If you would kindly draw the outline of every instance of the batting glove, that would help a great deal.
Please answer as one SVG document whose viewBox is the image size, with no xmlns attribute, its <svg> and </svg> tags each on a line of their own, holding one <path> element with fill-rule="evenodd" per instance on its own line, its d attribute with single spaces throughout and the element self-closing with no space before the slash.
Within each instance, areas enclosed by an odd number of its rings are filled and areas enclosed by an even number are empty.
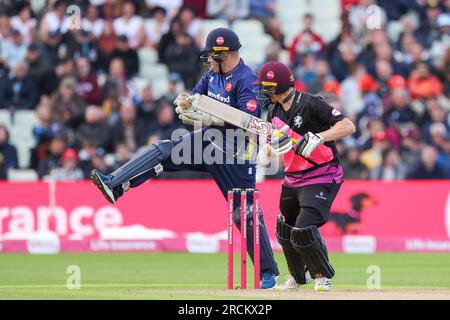
<svg viewBox="0 0 450 320">
<path fill-rule="evenodd" d="M 299 155 L 304 156 L 302 157 L 308 158 L 311 154 L 317 147 L 325 142 L 323 138 L 318 134 L 316 134 L 309 132 L 303 136 L 297 143 L 294 148 L 294 152 Z"/>
<path fill-rule="evenodd" d="M 181 114 L 188 110 L 192 107 L 192 99 L 188 92 L 181 92 L 176 98 L 174 101 L 175 106 L 176 104 L 175 112 L 180 115 Z"/>
<path fill-rule="evenodd" d="M 289 125 L 284 125 L 281 129 L 273 131 L 271 137 L 270 141 L 270 145 L 274 152 L 279 155 L 285 154 L 291 150 L 293 146 L 292 140 L 291 139 L 286 133 L 289 129 Z"/>
</svg>

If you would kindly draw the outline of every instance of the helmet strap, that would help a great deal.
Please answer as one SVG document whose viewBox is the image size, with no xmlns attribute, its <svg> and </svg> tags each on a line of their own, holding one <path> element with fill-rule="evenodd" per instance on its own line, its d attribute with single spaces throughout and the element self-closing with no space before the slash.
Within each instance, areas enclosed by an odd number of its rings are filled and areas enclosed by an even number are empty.
<svg viewBox="0 0 450 320">
<path fill-rule="evenodd" d="M 296 89 L 294 89 L 282 100 L 282 104 L 284 104 L 288 102 L 292 97 L 292 96 L 296 94 L 297 90 L 296 92 Z"/>
</svg>

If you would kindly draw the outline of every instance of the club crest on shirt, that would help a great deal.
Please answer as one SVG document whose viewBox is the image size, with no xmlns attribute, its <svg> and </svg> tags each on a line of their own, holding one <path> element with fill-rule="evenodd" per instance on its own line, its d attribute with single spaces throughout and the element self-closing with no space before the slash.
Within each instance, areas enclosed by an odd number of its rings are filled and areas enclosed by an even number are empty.
<svg viewBox="0 0 450 320">
<path fill-rule="evenodd" d="M 301 128 L 299 127 L 302 125 L 303 121 L 302 115 L 301 117 L 298 113 L 294 118 L 294 124 L 297 128 Z"/>
<path fill-rule="evenodd" d="M 230 82 L 229 81 L 226 85 L 226 91 L 229 92 L 232 90 L 232 83 Z"/>
</svg>

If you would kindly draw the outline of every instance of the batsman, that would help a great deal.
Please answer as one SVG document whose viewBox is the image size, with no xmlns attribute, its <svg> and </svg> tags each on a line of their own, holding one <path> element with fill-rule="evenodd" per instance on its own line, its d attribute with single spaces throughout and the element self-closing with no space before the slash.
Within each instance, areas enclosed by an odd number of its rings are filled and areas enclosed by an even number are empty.
<svg viewBox="0 0 450 320">
<path fill-rule="evenodd" d="M 253 115 L 259 117 L 260 111 L 252 85 L 256 77 L 239 56 L 240 42 L 238 36 L 231 30 L 219 27 L 208 34 L 202 56 L 206 61 L 208 69 L 190 93 L 183 92 L 175 99 L 176 112 L 185 124 L 194 126 L 195 130 L 178 139 L 159 141 L 134 157 L 108 176 L 95 170 L 91 174 L 92 180 L 109 202 L 114 203 L 127 191 L 160 174 L 164 171 L 178 171 L 183 170 L 209 172 L 217 184 L 226 200 L 228 190 L 235 188 L 245 189 L 256 187 L 256 161 L 249 156 L 254 145 L 247 138 L 240 143 L 234 139 L 227 139 L 226 130 L 235 128 L 223 121 L 193 108 L 192 109 L 193 94 L 203 94 Z M 276 280 L 279 273 L 262 215 L 260 210 L 260 247 L 261 289 L 273 289 L 276 285 Z M 249 205 L 246 210 L 247 234 L 253 234 L 253 206 Z M 215 159 L 223 157 L 225 161 L 206 162 L 201 153 L 207 149 Z M 253 237 L 247 237 L 247 250 L 253 262 Z M 240 229 L 240 208 L 237 204 L 233 217 L 235 223 Z M 180 156 L 186 161 L 180 163 L 174 160 L 175 150 L 181 150 Z M 217 132 L 222 132 L 223 141 L 217 141 Z M 200 141 L 201 147 L 200 153 L 195 147 L 196 142 Z M 211 212 L 211 219 L 216 219 L 215 212 Z M 252 203 L 249 196 L 248 203 Z"/>
<path fill-rule="evenodd" d="M 285 172 L 279 204 L 281 213 L 277 220 L 276 234 L 285 256 L 290 274 L 284 283 L 277 288 L 281 290 L 296 290 L 298 286 L 315 280 L 315 291 L 327 291 L 331 289 L 331 280 L 335 272 L 329 260 L 326 246 L 318 229 L 328 220 L 331 206 L 343 181 L 343 171 L 337 152 L 335 141 L 352 134 L 355 130 L 354 124 L 339 111 L 330 106 L 321 98 L 297 91 L 294 87 L 294 76 L 288 67 L 278 62 L 269 62 L 262 66 L 258 75 L 258 79 L 254 84 L 258 86 L 258 98 L 270 101 L 267 120 L 273 123 L 277 129 L 263 149 L 267 160 L 279 155 L 284 156 Z"/>
</svg>

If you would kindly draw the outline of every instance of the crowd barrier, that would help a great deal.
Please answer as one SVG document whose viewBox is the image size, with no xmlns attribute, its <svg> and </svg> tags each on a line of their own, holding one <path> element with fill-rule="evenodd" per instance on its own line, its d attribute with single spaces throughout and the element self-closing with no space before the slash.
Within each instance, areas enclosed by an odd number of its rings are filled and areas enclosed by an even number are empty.
<svg viewBox="0 0 450 320">
<path fill-rule="evenodd" d="M 131 190 L 114 205 L 109 204 L 89 181 L 69 182 L 0 183 L 0 252 L 19 252 L 42 253 L 76 252 L 153 251 L 217 252 L 226 250 L 227 203 L 213 181 L 207 180 L 156 180 Z M 423 252 L 450 252 L 450 180 L 436 181 L 406 181 L 392 182 L 370 181 L 345 181 L 332 208 L 331 221 L 321 228 L 330 250 L 334 252 L 367 253 L 384 251 Z M 275 228 L 281 185 L 280 180 L 269 180 L 257 184 L 260 191 L 260 207 L 264 213 L 264 218 L 274 250 L 280 250 L 275 237 Z"/>
</svg>

